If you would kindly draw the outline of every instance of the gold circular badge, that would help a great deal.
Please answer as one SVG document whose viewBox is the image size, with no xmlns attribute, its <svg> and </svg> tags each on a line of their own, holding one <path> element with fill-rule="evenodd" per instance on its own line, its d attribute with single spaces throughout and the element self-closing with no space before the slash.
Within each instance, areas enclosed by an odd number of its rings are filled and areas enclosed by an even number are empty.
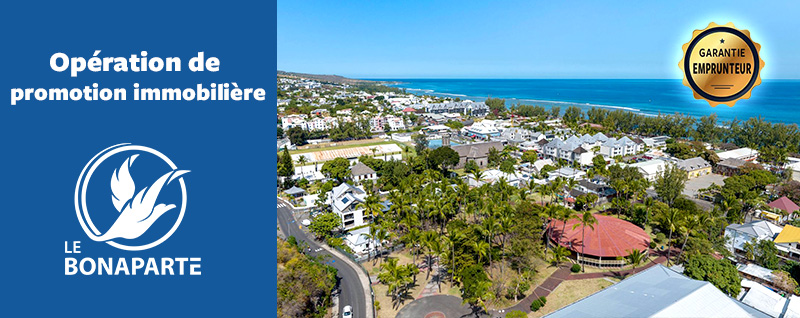
<svg viewBox="0 0 800 318">
<path fill-rule="evenodd" d="M 684 54 L 679 66 L 684 74 L 683 84 L 691 88 L 696 99 L 706 99 L 713 108 L 721 103 L 732 107 L 738 99 L 749 99 L 753 88 L 761 83 L 760 72 L 764 65 L 764 61 L 759 58 L 760 45 L 751 40 L 749 30 L 737 30 L 732 23 L 721 25 L 711 22 L 706 29 L 694 31 L 691 40 L 682 46 Z"/>
</svg>

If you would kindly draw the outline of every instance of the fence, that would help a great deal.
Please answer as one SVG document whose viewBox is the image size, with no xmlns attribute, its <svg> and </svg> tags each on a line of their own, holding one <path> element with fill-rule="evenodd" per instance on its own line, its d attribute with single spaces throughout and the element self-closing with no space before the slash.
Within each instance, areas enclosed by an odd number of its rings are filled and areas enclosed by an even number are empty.
<svg viewBox="0 0 800 318">
<path fill-rule="evenodd" d="M 369 281 L 371 301 L 372 306 L 373 310 L 373 317 L 377 317 L 377 312 L 374 305 L 375 301 L 374 290 L 372 287 L 372 279 L 369 274 L 364 267 L 360 265 L 361 261 L 359 261 L 357 257 L 351 254 L 337 246 L 332 248 L 337 250 L 346 256 L 357 264 L 359 269 L 365 274 Z"/>
</svg>

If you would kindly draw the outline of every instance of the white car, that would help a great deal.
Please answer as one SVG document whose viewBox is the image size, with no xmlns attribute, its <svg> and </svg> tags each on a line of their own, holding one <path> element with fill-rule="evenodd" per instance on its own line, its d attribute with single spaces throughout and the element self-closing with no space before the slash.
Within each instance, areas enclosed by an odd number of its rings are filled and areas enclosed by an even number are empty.
<svg viewBox="0 0 800 318">
<path fill-rule="evenodd" d="M 342 317 L 345 318 L 351 318 L 352 316 L 352 307 L 348 305 L 349 306 L 345 306 L 343 309 Z"/>
</svg>

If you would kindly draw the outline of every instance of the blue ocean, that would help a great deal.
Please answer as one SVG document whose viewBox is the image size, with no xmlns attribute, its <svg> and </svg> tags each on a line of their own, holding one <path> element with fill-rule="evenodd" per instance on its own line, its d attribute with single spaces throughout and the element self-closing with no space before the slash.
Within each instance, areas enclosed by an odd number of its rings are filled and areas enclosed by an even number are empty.
<svg viewBox="0 0 800 318">
<path fill-rule="evenodd" d="M 409 93 L 424 94 L 481 101 L 489 97 L 506 98 L 506 105 L 517 103 L 545 106 L 543 107 L 560 106 L 563 110 L 571 104 L 586 109 L 597 107 L 612 109 L 621 109 L 649 115 L 681 113 L 697 117 L 717 113 L 719 123 L 734 119 L 745 120 L 751 117 L 761 117 L 771 122 L 800 123 L 800 80 L 764 80 L 762 84 L 754 88 L 751 98 L 738 101 L 733 108 L 723 105 L 712 108 L 705 100 L 695 100 L 689 87 L 683 86 L 681 80 L 579 79 L 380 79 L 386 81 L 400 82 L 391 86 L 403 88 Z"/>
</svg>

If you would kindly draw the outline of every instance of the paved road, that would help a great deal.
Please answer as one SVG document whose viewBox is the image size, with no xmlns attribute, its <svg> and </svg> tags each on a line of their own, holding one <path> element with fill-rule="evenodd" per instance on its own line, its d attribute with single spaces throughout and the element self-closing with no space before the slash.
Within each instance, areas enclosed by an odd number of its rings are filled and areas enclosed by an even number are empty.
<svg viewBox="0 0 800 318">
<path fill-rule="evenodd" d="M 299 222 L 295 220 L 291 208 L 284 203 L 278 200 L 277 217 L 279 226 L 286 237 L 293 236 L 299 241 L 304 241 L 310 246 L 311 250 L 308 254 L 315 256 L 324 255 L 326 258 L 326 263 L 334 267 L 338 270 L 338 276 L 340 293 L 339 298 L 339 312 L 341 313 L 344 306 L 350 305 L 353 309 L 353 318 L 367 317 L 366 308 L 366 300 L 357 274 L 354 269 L 347 265 L 344 261 L 322 249 L 318 243 L 313 239 L 308 237 L 300 228 Z"/>
</svg>

